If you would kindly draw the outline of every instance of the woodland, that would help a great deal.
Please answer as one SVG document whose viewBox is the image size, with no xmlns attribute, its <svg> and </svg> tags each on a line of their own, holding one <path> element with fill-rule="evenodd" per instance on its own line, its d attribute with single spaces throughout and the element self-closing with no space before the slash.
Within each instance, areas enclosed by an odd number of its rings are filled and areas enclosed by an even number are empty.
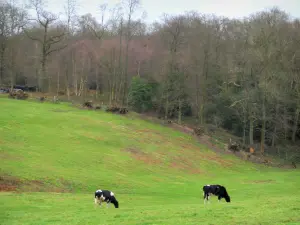
<svg viewBox="0 0 300 225">
<path fill-rule="evenodd" d="M 52 94 L 70 100 L 74 98 L 104 102 L 108 105 L 121 105 L 139 113 L 152 115 L 181 124 L 187 121 L 198 126 L 220 128 L 236 136 L 244 146 L 253 146 L 257 152 L 276 155 L 283 159 L 300 161 L 300 19 L 291 17 L 287 12 L 275 7 L 246 16 L 242 19 L 233 19 L 191 11 L 176 15 L 163 14 L 160 22 L 145 23 L 146 11 L 139 0 L 126 0 L 111 6 L 105 4 L 99 5 L 99 15 L 86 14 L 82 15 L 77 14 L 78 4 L 75 0 L 63 0 L 64 11 L 60 13 L 48 11 L 46 2 L 42 0 L 29 0 L 25 6 L 16 1 L 6 1 L 0 0 L 0 87 L 12 88 L 16 85 L 34 86 L 39 92 Z"/>
</svg>

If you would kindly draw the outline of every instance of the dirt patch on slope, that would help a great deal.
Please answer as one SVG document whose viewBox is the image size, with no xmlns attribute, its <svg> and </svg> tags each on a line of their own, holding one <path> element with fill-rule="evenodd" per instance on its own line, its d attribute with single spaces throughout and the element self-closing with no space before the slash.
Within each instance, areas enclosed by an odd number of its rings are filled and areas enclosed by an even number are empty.
<svg viewBox="0 0 300 225">
<path fill-rule="evenodd" d="M 17 178 L 8 176 L 0 176 L 0 192 L 11 191 L 16 191 L 18 187 L 22 184 L 21 180 Z"/>
<path fill-rule="evenodd" d="M 55 186 L 47 181 L 47 179 L 43 180 L 45 181 L 39 180 L 22 180 L 16 177 L 8 175 L 0 175 L 0 192 L 13 192 L 17 191 L 18 192 L 60 192 L 58 193 L 67 192 L 71 192 L 72 188 L 72 184 L 68 182 L 61 178 L 58 181 L 59 186 Z"/>
<path fill-rule="evenodd" d="M 204 172 L 200 170 L 201 169 L 195 167 L 195 166 L 190 165 L 190 163 L 186 161 L 175 161 L 177 160 L 171 162 L 173 163 L 170 164 L 170 168 L 174 168 L 185 172 L 189 174 L 201 174 Z"/>
<path fill-rule="evenodd" d="M 254 184 L 252 183 L 259 184 L 263 184 L 272 183 L 276 183 L 276 181 L 274 180 L 269 179 L 267 180 L 255 180 L 244 182 L 246 184 Z"/>
<path fill-rule="evenodd" d="M 143 161 L 145 163 L 149 165 L 158 164 L 162 163 L 162 161 L 157 157 L 149 153 L 146 153 L 142 151 L 137 148 L 127 148 L 123 151 L 130 153 L 131 157 L 139 161 Z"/>
</svg>

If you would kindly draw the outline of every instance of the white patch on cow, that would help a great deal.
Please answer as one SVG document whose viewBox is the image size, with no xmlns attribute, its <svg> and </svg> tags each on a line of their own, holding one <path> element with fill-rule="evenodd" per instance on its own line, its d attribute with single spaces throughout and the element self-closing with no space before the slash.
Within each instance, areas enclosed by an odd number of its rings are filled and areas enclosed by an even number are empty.
<svg viewBox="0 0 300 225">
<path fill-rule="evenodd" d="M 95 201 L 95 205 L 99 204 L 101 208 L 101 201 L 102 203 L 101 198 L 96 197 L 94 201 Z"/>
<path fill-rule="evenodd" d="M 103 193 L 100 197 L 101 200 L 105 201 L 105 196 L 104 198 Z"/>
<path fill-rule="evenodd" d="M 98 189 L 100 190 L 95 191 L 98 192 L 102 192 L 102 190 Z"/>
<path fill-rule="evenodd" d="M 205 186 L 210 186 L 210 184 L 208 184 Z"/>
<path fill-rule="evenodd" d="M 109 195 L 114 196 L 114 193 L 112 192 L 109 193 L 111 194 Z"/>
</svg>

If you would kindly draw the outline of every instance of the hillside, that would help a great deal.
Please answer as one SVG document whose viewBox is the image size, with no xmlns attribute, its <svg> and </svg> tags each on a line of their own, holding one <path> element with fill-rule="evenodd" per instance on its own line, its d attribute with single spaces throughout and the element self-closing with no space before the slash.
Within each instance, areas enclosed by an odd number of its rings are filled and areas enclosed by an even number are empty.
<svg viewBox="0 0 300 225">
<path fill-rule="evenodd" d="M 23 224 L 173 224 L 290 224 L 300 221 L 299 206 L 300 194 L 299 187 L 299 170 L 287 170 L 266 167 L 243 161 L 232 155 L 225 155 L 212 151 L 186 134 L 130 116 L 113 115 L 102 111 L 93 111 L 81 110 L 64 103 L 58 104 L 12 100 L 0 97 L 0 114 L 1 198 L 1 220 L 6 224 L 17 224 L 21 219 Z M 212 203 L 205 209 L 202 197 L 202 186 L 208 183 L 218 183 L 226 186 L 233 202 L 229 204 L 222 202 L 218 205 L 216 198 L 212 198 Z M 120 203 L 120 209 L 93 209 L 93 193 L 98 188 L 113 190 Z"/>
</svg>

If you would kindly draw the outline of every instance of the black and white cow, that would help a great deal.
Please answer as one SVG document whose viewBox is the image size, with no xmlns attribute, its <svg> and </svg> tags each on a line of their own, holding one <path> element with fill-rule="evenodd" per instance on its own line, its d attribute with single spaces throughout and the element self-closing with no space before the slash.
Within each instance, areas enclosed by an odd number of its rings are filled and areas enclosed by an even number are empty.
<svg viewBox="0 0 300 225">
<path fill-rule="evenodd" d="M 108 203 L 107 204 L 107 208 L 109 206 L 109 202 L 110 203 L 114 204 L 115 208 L 119 208 L 119 204 L 114 195 L 114 193 L 108 190 L 97 190 L 95 193 L 95 204 L 99 204 L 101 208 L 101 203 L 104 202 Z"/>
<path fill-rule="evenodd" d="M 218 196 L 218 197 L 219 202 L 222 198 L 225 198 L 226 202 L 230 202 L 230 197 L 227 192 L 225 187 L 220 185 L 208 185 L 210 184 L 203 186 L 204 198 L 204 203 L 208 202 L 210 196 L 213 195 Z"/>
</svg>

